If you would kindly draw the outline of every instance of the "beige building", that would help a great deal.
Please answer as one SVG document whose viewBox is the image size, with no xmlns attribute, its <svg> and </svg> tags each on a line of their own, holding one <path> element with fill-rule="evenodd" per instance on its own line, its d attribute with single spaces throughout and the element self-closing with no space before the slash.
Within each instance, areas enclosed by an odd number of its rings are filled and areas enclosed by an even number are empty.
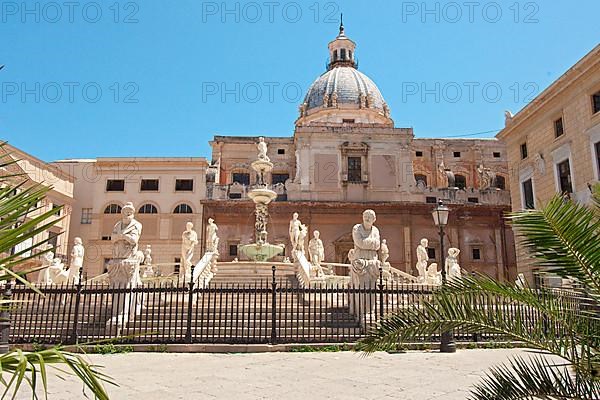
<svg viewBox="0 0 600 400">
<path fill-rule="evenodd" d="M 93 160 L 62 160 L 53 164 L 75 178 L 74 196 L 76 200 L 72 212 L 72 221 L 69 233 L 71 242 L 75 237 L 82 237 L 86 250 L 84 268 L 85 274 L 90 277 L 103 273 L 112 253 L 111 236 L 114 225 L 120 218 L 121 207 L 126 202 L 132 202 L 137 208 L 136 218 L 143 224 L 143 231 L 139 249 L 143 250 L 151 244 L 153 264 L 163 264 L 161 272 L 169 273 L 175 269 L 181 258 L 181 236 L 187 222 L 192 222 L 200 228 L 202 221 L 202 206 L 200 200 L 204 199 L 206 194 L 206 175 L 208 163 L 204 158 L 100 158 Z"/>
<path fill-rule="evenodd" d="M 506 146 L 509 165 L 511 199 L 514 210 L 541 207 L 557 194 L 564 193 L 581 202 L 589 202 L 592 196 L 589 186 L 599 182 L 600 178 L 600 44 L 569 70 L 515 116 L 506 115 L 506 127 L 497 136 Z M 532 271 L 528 265 L 526 257 L 520 255 L 518 264 L 519 272 L 527 273 L 531 277 Z"/>
<path fill-rule="evenodd" d="M 30 213 L 28 217 L 33 218 L 61 206 L 64 208 L 56 211 L 57 222 L 49 231 L 36 235 L 33 240 L 27 241 L 16 247 L 14 251 L 23 250 L 33 245 L 46 241 L 52 247 L 56 257 L 66 261 L 70 252 L 69 240 L 69 230 L 74 202 L 74 177 L 60 169 L 18 149 L 8 144 L 0 147 L 4 160 L 11 158 L 17 162 L 7 167 L 7 173 L 21 175 L 14 178 L 15 182 L 19 182 L 26 178 L 27 182 L 22 189 L 38 184 L 53 188 L 48 193 L 46 198 L 39 208 Z M 26 268 L 33 266 L 31 261 L 22 267 Z"/>
</svg>

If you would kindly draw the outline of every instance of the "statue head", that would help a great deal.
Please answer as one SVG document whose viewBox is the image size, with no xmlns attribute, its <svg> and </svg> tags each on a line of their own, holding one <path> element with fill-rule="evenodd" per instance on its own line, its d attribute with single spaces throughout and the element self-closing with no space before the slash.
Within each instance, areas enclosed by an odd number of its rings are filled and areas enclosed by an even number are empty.
<svg viewBox="0 0 600 400">
<path fill-rule="evenodd" d="M 299 218 L 299 214 L 296 212 L 294 212 L 293 215 L 293 220 L 297 220 Z"/>
<path fill-rule="evenodd" d="M 373 225 L 376 220 L 376 215 L 374 211 L 369 209 L 363 212 L 363 226 L 368 229 L 370 229 Z"/>
<path fill-rule="evenodd" d="M 193 229 L 194 225 L 192 222 L 187 222 L 186 225 L 186 229 L 187 231 L 191 231 Z M 210 219 L 209 222 L 210 224 Z"/>
<path fill-rule="evenodd" d="M 382 245 L 386 245 L 387 244 L 387 240 L 385 239 L 383 239 L 381 243 Z"/>
<path fill-rule="evenodd" d="M 459 255 L 460 251 L 459 249 L 455 248 L 450 248 L 448 251 L 448 255 L 452 257 L 457 257 Z"/>
<path fill-rule="evenodd" d="M 82 245 L 82 239 L 79 237 L 75 237 L 74 242 L 75 245 Z"/>
<path fill-rule="evenodd" d="M 208 221 L 208 223 L 209 225 L 214 223 L 214 219 L 213 218 L 209 218 Z"/>
<path fill-rule="evenodd" d="M 48 262 L 52 262 L 54 259 L 54 252 L 51 251 L 44 254 L 44 259 Z"/>
<path fill-rule="evenodd" d="M 428 239 L 424 238 L 420 241 L 421 246 L 426 247 L 428 247 Z"/>
<path fill-rule="evenodd" d="M 131 223 L 134 219 L 135 212 L 135 208 L 131 202 L 127 202 L 122 208 L 121 215 L 122 213 L 122 219 L 123 223 L 127 224 Z"/>
<path fill-rule="evenodd" d="M 262 143 L 265 141 L 264 138 L 265 137 L 259 137 L 259 142 Z"/>
<path fill-rule="evenodd" d="M 315 239 L 319 239 L 320 235 L 320 232 L 317 230 L 316 229 L 313 233 L 313 235 Z"/>
</svg>

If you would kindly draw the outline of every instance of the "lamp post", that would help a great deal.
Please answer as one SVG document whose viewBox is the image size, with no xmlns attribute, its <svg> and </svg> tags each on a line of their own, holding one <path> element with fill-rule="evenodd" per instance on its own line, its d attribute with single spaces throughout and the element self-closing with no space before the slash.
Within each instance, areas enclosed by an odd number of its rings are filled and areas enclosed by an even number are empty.
<svg viewBox="0 0 600 400">
<path fill-rule="evenodd" d="M 447 274 L 445 266 L 444 229 L 448 223 L 449 211 L 448 207 L 444 205 L 442 200 L 439 200 L 437 207 L 432 211 L 432 215 L 435 225 L 439 228 L 441 257 L 440 256 L 441 264 L 442 286 L 445 286 L 447 282 Z M 452 331 L 446 331 L 441 334 L 440 352 L 447 353 L 452 353 L 456 352 L 456 348 Z"/>
</svg>

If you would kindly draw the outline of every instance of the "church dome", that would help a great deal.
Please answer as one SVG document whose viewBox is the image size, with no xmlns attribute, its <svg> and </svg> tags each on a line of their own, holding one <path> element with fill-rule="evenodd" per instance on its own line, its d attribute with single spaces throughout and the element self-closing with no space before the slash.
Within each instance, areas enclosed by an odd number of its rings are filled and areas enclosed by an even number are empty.
<svg viewBox="0 0 600 400">
<path fill-rule="evenodd" d="M 317 79 L 310 87 L 304 101 L 308 113 L 315 108 L 328 107 L 332 107 L 355 106 L 355 108 L 370 108 L 384 113 L 384 109 L 387 105 L 380 91 L 374 82 L 368 77 L 353 67 L 349 66 L 338 66 L 331 69 Z"/>
<path fill-rule="evenodd" d="M 300 108 L 300 116 L 296 125 L 307 123 L 361 123 L 393 125 L 390 115 L 390 110 L 376 84 L 369 77 L 357 70 L 357 63 L 355 59 L 356 44 L 345 35 L 345 30 L 342 22 L 339 34 L 329 45 L 330 60 L 327 67 L 328 71 L 315 80 L 310 87 Z"/>
</svg>

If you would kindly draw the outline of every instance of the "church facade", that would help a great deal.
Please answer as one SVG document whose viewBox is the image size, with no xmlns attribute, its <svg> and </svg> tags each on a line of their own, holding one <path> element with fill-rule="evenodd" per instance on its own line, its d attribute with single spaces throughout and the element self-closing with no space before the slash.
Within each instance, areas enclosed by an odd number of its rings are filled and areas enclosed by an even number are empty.
<svg viewBox="0 0 600 400">
<path fill-rule="evenodd" d="M 268 156 L 275 166 L 267 180 L 279 196 L 269 207 L 269 241 L 274 244 L 285 244 L 288 257 L 291 249 L 288 228 L 293 213 L 297 212 L 301 221 L 308 226 L 310 236 L 318 229 L 324 244 L 326 262 L 346 264 L 348 251 L 352 248 L 351 229 L 366 208 L 373 209 L 377 215 L 376 225 L 390 248 L 390 262 L 393 267 L 415 275 L 416 248 L 422 238 L 428 238 L 430 261 L 441 261 L 439 235 L 430 213 L 441 198 L 451 209 L 444 246 L 461 248 L 460 265 L 468 272 L 481 272 L 500 279 L 515 280 L 516 266 L 513 234 L 503 215 L 511 209 L 505 145 L 494 139 L 416 139 L 412 128 L 396 128 L 390 110 L 379 89 L 371 79 L 357 69 L 355 58 L 356 44 L 347 37 L 342 25 L 339 35 L 329 44 L 330 61 L 326 72 L 315 80 L 300 107 L 293 137 L 266 137 Z M 246 193 L 258 180 L 250 165 L 256 158 L 258 137 L 215 136 L 211 142 L 212 153 L 210 161 L 203 158 L 149 158 L 66 160 L 53 163 L 74 178 L 74 198 L 69 237 L 81 237 L 89 250 L 83 267 L 88 277 L 102 273 L 111 254 L 110 230 L 118 218 L 119 206 L 132 201 L 144 226 L 140 243 L 142 248 L 151 244 L 153 263 L 164 264 L 164 272 L 177 270 L 181 255 L 181 235 L 188 221 L 193 222 L 201 238 L 196 258 L 200 258 L 204 248 L 204 234 L 208 217 L 218 223 L 220 261 L 242 259 L 237 246 L 254 242 L 254 205 Z M 339 265 L 336 272 L 345 274 L 344 267 Z"/>
</svg>

